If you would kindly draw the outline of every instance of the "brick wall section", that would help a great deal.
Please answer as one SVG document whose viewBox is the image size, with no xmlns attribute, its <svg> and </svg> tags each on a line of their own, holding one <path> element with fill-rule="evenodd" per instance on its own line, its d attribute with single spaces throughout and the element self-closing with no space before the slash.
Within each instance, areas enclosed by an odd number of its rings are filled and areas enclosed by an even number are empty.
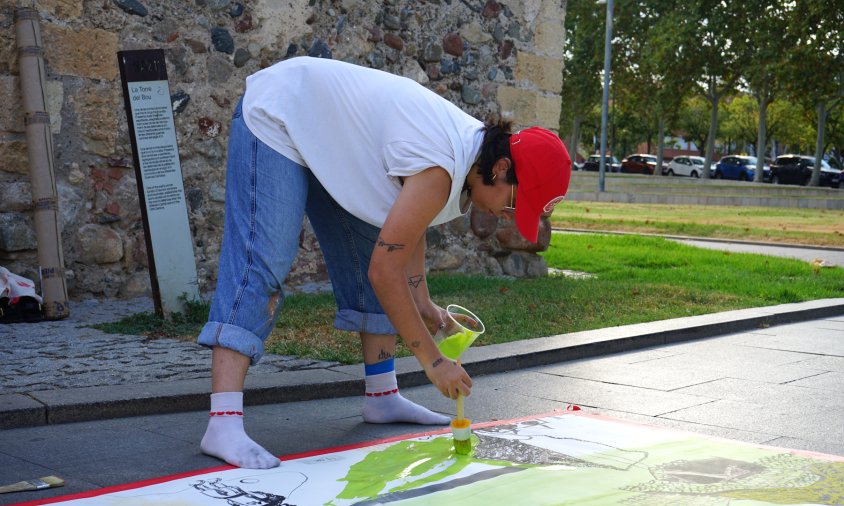
<svg viewBox="0 0 844 506">
<path fill-rule="evenodd" d="M 519 128 L 538 124 L 557 131 L 560 108 L 565 0 L 353 0 L 277 2 L 266 0 L 37 0 L 47 74 L 46 92 L 52 128 L 61 223 L 71 298 L 131 296 L 149 291 L 146 255 L 116 54 L 119 50 L 164 48 L 172 94 L 179 96 L 184 107 L 174 113 L 196 260 L 202 290 L 213 289 L 223 224 L 225 155 L 229 119 L 247 75 L 290 56 L 313 55 L 343 60 L 409 77 L 440 94 L 480 120 L 494 113 L 512 119 Z M 28 162 L 20 97 L 14 22 L 15 0 L 0 0 L 0 203 L 0 264 L 28 277 L 37 278 Z M 534 252 L 544 246 L 522 244 L 506 224 L 491 223 L 483 216 L 472 215 L 428 230 L 430 269 L 528 277 L 545 272 L 544 262 Z M 293 284 L 326 278 L 316 241 L 306 223 L 299 256 L 290 278 Z M 228 45 L 212 38 L 212 29 L 223 29 L 230 38 Z"/>
</svg>

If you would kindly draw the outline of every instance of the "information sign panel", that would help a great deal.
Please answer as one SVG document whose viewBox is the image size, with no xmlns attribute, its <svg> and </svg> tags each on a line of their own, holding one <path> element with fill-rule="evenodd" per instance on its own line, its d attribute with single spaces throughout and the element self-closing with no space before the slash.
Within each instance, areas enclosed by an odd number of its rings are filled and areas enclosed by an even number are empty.
<svg viewBox="0 0 844 506">
<path fill-rule="evenodd" d="M 134 50 L 118 52 L 125 107 L 127 115 L 145 234 L 152 288 L 156 311 L 160 315 L 183 311 L 182 299 L 195 300 L 199 297 L 195 260 L 186 204 L 164 54 L 163 50 Z"/>
</svg>

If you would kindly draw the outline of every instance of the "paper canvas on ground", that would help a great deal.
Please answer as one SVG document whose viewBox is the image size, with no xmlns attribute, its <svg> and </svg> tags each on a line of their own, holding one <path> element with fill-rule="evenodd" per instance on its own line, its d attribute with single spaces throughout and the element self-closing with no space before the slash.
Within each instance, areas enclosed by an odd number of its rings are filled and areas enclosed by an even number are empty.
<svg viewBox="0 0 844 506">
<path fill-rule="evenodd" d="M 29 503 L 40 504 L 131 506 L 201 505 L 205 506 L 360 505 L 388 504 L 398 506 L 437 504 L 466 506 L 587 504 L 592 505 L 639 505 L 734 506 L 774 504 L 844 504 L 844 458 L 752 445 L 661 428 L 638 425 L 594 415 L 566 413 L 475 425 L 472 456 L 454 455 L 450 432 L 415 436 L 283 459 L 282 466 L 269 470 L 219 468 L 154 483 L 129 485 L 76 496 Z"/>
</svg>

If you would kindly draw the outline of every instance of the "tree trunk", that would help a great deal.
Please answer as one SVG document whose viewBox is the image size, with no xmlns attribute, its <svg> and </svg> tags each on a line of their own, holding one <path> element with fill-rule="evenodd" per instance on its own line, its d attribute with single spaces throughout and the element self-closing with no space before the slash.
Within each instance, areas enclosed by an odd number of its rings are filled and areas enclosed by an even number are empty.
<svg viewBox="0 0 844 506">
<path fill-rule="evenodd" d="M 757 165 L 756 163 L 754 182 L 763 182 L 763 168 L 765 159 L 767 143 L 766 119 L 769 100 L 765 92 L 759 94 L 758 100 L 759 112 L 759 125 L 756 149 Z"/>
<path fill-rule="evenodd" d="M 825 101 L 820 101 L 817 106 L 818 118 L 817 133 L 817 137 L 814 158 L 815 156 L 815 162 L 810 181 L 807 186 L 818 186 L 820 181 L 820 171 L 822 163 L 823 151 L 823 145 L 824 133 L 827 110 Z"/>
<path fill-rule="evenodd" d="M 711 166 L 713 159 L 717 130 L 719 93 L 717 92 L 715 80 L 710 78 L 709 91 L 706 98 L 710 101 L 711 107 L 710 124 L 709 133 L 707 139 L 706 152 L 702 177 L 706 179 L 711 178 Z"/>
<path fill-rule="evenodd" d="M 662 175 L 663 154 L 664 146 L 664 139 L 665 121 L 663 117 L 660 117 L 658 123 L 658 133 L 657 156 L 657 163 L 655 168 L 654 175 Z"/>
<path fill-rule="evenodd" d="M 570 152 L 570 156 L 572 164 L 572 170 L 574 170 L 574 165 L 577 159 L 577 149 L 579 144 L 580 134 L 581 118 L 579 115 L 575 115 L 573 120 L 572 127 L 572 132 L 570 142 L 568 147 Z"/>
</svg>

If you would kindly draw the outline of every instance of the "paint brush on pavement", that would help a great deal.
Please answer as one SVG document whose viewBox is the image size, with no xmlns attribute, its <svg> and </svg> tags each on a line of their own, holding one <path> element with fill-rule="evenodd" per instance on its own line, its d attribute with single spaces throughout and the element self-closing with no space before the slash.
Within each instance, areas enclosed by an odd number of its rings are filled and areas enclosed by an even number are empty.
<svg viewBox="0 0 844 506">
<path fill-rule="evenodd" d="M 451 422 L 451 426 L 454 442 L 455 453 L 461 455 L 468 455 L 471 451 L 471 420 L 464 418 L 464 396 L 459 393 L 456 402 L 456 418 Z M 457 364 L 460 364 L 459 359 Z"/>
<path fill-rule="evenodd" d="M 27 480 L 12 484 L 3 486 L 0 486 L 0 494 L 7 493 L 16 492 L 45 489 L 50 488 L 65 486 L 65 480 L 56 476 L 47 476 L 37 479 Z"/>
<path fill-rule="evenodd" d="M 451 426 L 454 442 L 455 453 L 461 455 L 468 455 L 471 451 L 471 421 L 463 417 L 463 406 L 464 396 L 459 394 L 457 401 L 457 417 L 451 422 Z"/>
</svg>

